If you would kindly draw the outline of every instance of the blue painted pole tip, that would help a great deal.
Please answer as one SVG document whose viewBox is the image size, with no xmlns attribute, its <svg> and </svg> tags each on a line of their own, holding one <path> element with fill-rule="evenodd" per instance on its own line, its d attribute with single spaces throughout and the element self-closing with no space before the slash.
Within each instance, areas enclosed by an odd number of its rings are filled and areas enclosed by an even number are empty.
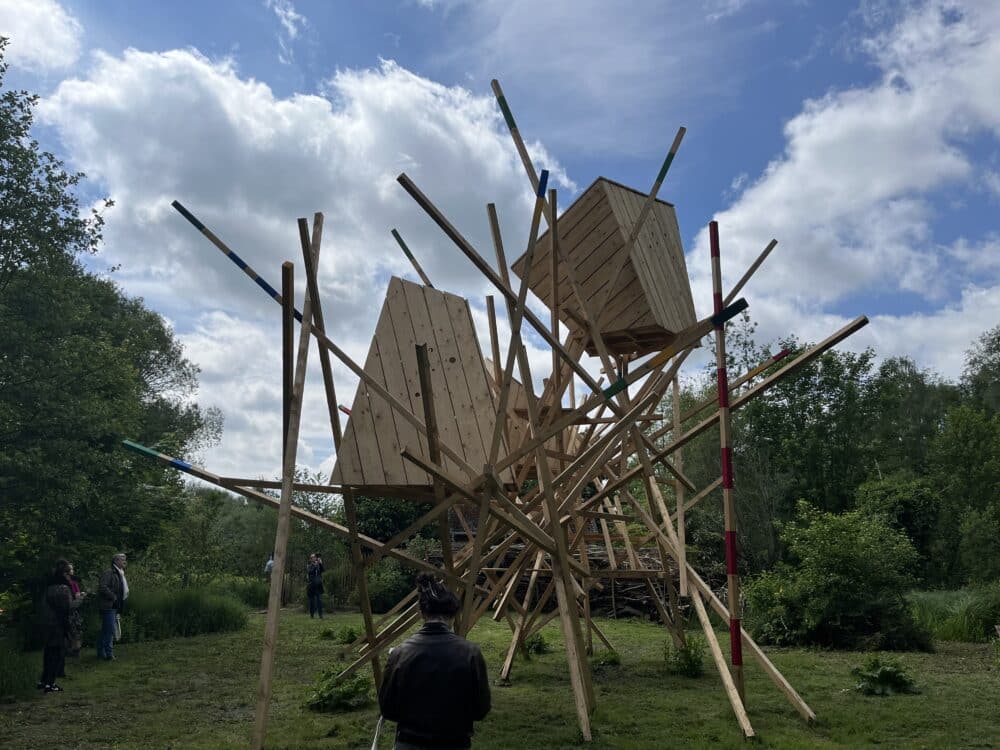
<svg viewBox="0 0 1000 750">
<path fill-rule="evenodd" d="M 544 198 L 545 196 L 549 174 L 549 171 L 543 169 L 540 174 L 539 178 L 537 196 L 540 198 Z"/>
</svg>

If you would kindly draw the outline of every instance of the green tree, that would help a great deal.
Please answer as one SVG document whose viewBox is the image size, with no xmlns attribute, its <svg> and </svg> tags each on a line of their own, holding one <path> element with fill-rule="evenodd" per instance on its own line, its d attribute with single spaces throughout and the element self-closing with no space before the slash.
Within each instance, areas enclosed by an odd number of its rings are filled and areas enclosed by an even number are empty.
<svg viewBox="0 0 1000 750">
<path fill-rule="evenodd" d="M 973 406 L 984 409 L 991 414 L 1000 413 L 1000 324 L 983 333 L 966 355 L 966 361 L 962 379 L 962 388 L 967 398 Z"/>
<path fill-rule="evenodd" d="M 103 218 L 99 210 L 92 210 L 89 217 L 83 219 L 74 190 L 84 175 L 67 173 L 62 162 L 50 153 L 41 151 L 38 142 L 31 137 L 34 109 L 39 97 L 22 90 L 5 90 L 0 95 L 0 293 L 8 284 L 17 270 L 29 266 L 43 266 L 50 263 L 62 264 L 65 256 L 96 252 L 100 242 Z M 0 91 L 8 67 L 3 54 L 9 40 L 0 36 Z"/>
<path fill-rule="evenodd" d="M 893 650 L 929 647 L 929 636 L 916 628 L 903 597 L 915 581 L 910 572 L 917 565 L 917 552 L 905 534 L 891 526 L 883 516 L 852 511 L 840 514 L 825 513 L 803 501 L 798 504 L 796 519 L 782 528 L 782 539 L 788 550 L 788 561 L 750 581 L 746 588 L 748 625 L 765 642 L 790 645 L 811 644 L 839 648 L 865 648 Z"/>
<path fill-rule="evenodd" d="M 911 478 L 904 474 L 897 474 L 880 479 L 874 479 L 860 485 L 857 492 L 857 510 L 862 514 L 883 516 L 896 528 L 904 532 L 913 544 L 922 561 L 920 567 L 921 577 L 926 578 L 932 575 L 931 562 L 934 538 L 938 522 L 940 498 L 931 481 L 927 477 Z"/>
<path fill-rule="evenodd" d="M 970 512 L 982 513 L 995 504 L 1000 496 L 1000 413 L 992 416 L 969 405 L 963 405 L 948 412 L 941 431 L 932 442 L 929 452 L 931 478 L 940 495 L 939 522 L 932 548 L 936 581 L 946 585 L 961 585 L 966 581 L 968 570 L 962 563 L 961 542 L 962 526 Z M 966 545 L 967 555 L 972 551 Z"/>
<path fill-rule="evenodd" d="M 35 99 L 24 92 L 5 92 L 0 98 L 0 228 L 0 331 L 0 487 L 0 589 L 8 598 L 22 596 L 56 556 L 71 556 L 84 574 L 105 563 L 113 549 L 141 550 L 154 541 L 177 509 L 179 485 L 174 473 L 148 461 L 134 459 L 118 448 L 121 437 L 128 436 L 183 456 L 216 437 L 222 424 L 218 414 L 205 414 L 189 400 L 197 384 L 195 367 L 184 358 L 179 344 L 162 318 L 122 292 L 112 281 L 86 272 L 77 256 L 95 250 L 100 239 L 100 217 L 81 220 L 75 189 L 81 176 L 65 174 L 60 161 L 42 152 L 28 134 Z M 5 66 L 0 58 L 0 86 Z"/>
</svg>

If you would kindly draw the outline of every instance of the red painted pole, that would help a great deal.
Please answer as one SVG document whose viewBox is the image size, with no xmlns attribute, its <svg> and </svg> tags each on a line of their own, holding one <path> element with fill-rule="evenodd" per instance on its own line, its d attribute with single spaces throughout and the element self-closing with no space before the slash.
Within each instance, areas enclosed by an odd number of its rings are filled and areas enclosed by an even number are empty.
<svg viewBox="0 0 1000 750">
<path fill-rule="evenodd" d="M 729 402 L 729 392 L 726 359 L 724 322 L 715 327 L 721 457 L 721 467 L 724 513 L 726 561 L 728 585 L 728 603 L 731 649 L 731 661 L 733 678 L 741 699 L 745 705 L 740 611 L 739 580 L 737 562 L 736 523 L 733 494 L 732 438 Z M 714 307 L 716 314 L 723 309 L 723 302 L 718 224 L 713 220 L 709 225 Z"/>
</svg>

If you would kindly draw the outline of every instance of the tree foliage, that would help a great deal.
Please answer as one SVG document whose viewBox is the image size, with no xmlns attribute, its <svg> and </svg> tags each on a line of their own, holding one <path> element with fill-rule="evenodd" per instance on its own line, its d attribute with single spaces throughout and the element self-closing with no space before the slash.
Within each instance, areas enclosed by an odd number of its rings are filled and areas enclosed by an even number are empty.
<svg viewBox="0 0 1000 750">
<path fill-rule="evenodd" d="M 796 519 L 782 528 L 782 539 L 788 547 L 788 559 L 750 582 L 746 589 L 749 626 L 764 642 L 786 645 L 817 645 L 839 648 L 867 648 L 879 650 L 901 650 L 929 647 L 929 635 L 916 627 L 902 595 L 915 583 L 912 572 L 918 560 L 916 551 L 904 533 L 891 527 L 885 517 L 854 511 L 837 514 L 823 512 L 802 501 L 798 507 Z"/>
<path fill-rule="evenodd" d="M 121 291 L 114 282 L 88 272 L 78 256 L 98 249 L 102 219 L 97 213 L 83 219 L 75 190 L 83 175 L 68 175 L 59 159 L 42 151 L 29 134 L 36 98 L 22 91 L 4 91 L 0 98 L 0 331 L 0 484 L 0 590 L 8 597 L 27 591 L 56 556 L 72 556 L 83 575 L 106 563 L 112 550 L 140 551 L 154 541 L 177 510 L 178 481 L 171 472 L 147 461 L 133 459 L 119 449 L 120 438 L 128 436 L 172 453 L 187 454 L 218 434 L 219 415 L 203 413 L 190 399 L 197 385 L 197 369 L 185 359 L 173 332 L 161 317 Z M 0 88 L 6 67 L 0 58 Z"/>
</svg>

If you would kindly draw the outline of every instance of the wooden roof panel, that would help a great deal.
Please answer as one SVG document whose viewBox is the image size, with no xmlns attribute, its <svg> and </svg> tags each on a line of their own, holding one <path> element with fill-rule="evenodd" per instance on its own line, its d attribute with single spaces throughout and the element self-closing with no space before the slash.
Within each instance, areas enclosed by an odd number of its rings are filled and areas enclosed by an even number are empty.
<svg viewBox="0 0 1000 750">
<path fill-rule="evenodd" d="M 426 343 L 440 439 L 472 466 L 480 469 L 486 462 L 497 412 L 466 299 L 392 277 L 363 369 L 423 421 L 423 407 L 414 345 Z M 405 446 L 426 459 L 429 455 L 425 438 L 405 419 L 361 381 L 359 385 L 332 476 L 332 482 L 392 494 L 405 488 L 430 489 L 432 478 L 399 456 Z M 466 475 L 444 455 L 441 465 L 458 478 Z M 508 468 L 500 480 L 513 483 L 514 477 Z"/>
</svg>

